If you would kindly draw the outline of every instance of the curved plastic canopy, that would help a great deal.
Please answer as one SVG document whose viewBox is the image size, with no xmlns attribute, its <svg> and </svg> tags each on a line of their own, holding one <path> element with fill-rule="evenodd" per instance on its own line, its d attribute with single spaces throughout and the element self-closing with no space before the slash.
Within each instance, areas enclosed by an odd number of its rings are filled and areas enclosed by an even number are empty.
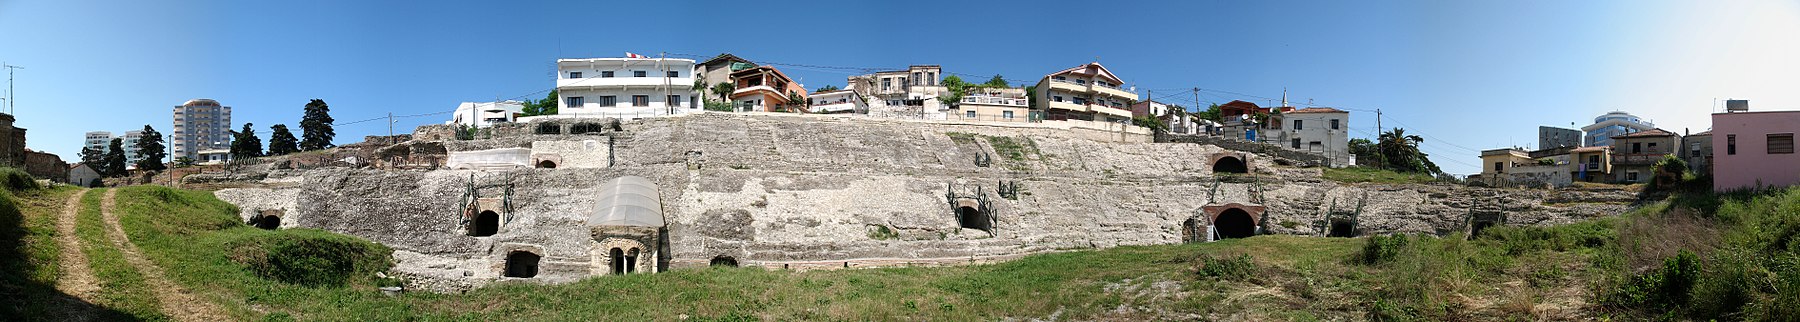
<svg viewBox="0 0 1800 322">
<path fill-rule="evenodd" d="M 599 203 L 595 213 L 589 219 L 588 224 L 595 226 L 630 226 L 661 227 L 665 225 L 660 203 L 660 196 L 654 182 L 645 178 L 632 176 L 618 178 L 603 184 L 599 194 Z"/>
</svg>

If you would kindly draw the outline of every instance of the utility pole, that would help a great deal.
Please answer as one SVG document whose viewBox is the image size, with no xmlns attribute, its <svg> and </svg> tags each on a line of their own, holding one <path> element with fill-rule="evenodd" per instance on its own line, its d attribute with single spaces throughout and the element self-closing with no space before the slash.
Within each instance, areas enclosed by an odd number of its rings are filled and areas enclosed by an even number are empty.
<svg viewBox="0 0 1800 322">
<path fill-rule="evenodd" d="M 1383 134 L 1382 133 L 1382 129 L 1381 120 L 1382 111 L 1378 108 L 1376 111 L 1377 115 L 1377 122 L 1378 128 L 1376 133 L 1377 137 L 1378 141 L 1379 139 L 1379 135 Z"/>
<path fill-rule="evenodd" d="M 393 125 L 394 123 L 392 113 L 388 111 L 387 115 L 388 135 L 388 141 L 390 141 L 389 145 L 393 145 L 395 140 L 393 132 Z"/>
<path fill-rule="evenodd" d="M 665 108 L 670 116 L 676 112 L 672 102 L 668 100 L 669 94 L 671 90 L 672 80 L 668 74 L 669 69 L 664 60 L 666 56 L 667 52 L 659 52 L 658 65 L 663 73 L 665 83 L 663 87 L 665 92 L 663 96 L 665 100 Z"/>
<path fill-rule="evenodd" d="M 13 87 L 13 71 L 17 69 L 23 69 L 23 67 L 2 63 L 0 65 L 8 70 L 8 84 L 6 106 L 6 111 L 9 115 L 15 113 L 14 108 L 16 105 L 16 94 Z"/>
</svg>

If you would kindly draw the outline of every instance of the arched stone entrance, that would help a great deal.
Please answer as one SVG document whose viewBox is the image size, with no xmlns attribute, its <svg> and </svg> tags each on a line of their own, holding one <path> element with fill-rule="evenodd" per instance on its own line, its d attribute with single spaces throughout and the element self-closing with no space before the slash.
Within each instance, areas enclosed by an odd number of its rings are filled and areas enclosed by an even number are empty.
<svg viewBox="0 0 1800 322">
<path fill-rule="evenodd" d="M 538 273 L 538 269 L 541 256 L 531 252 L 520 250 L 515 250 L 508 254 L 505 265 L 505 277 L 522 278 L 530 278 L 535 277 Z"/>
<path fill-rule="evenodd" d="M 608 258 L 611 265 L 610 271 L 612 275 L 621 275 L 626 272 L 625 263 L 622 259 L 624 256 L 624 251 L 620 248 L 612 248 L 609 252 L 609 256 Z"/>
<path fill-rule="evenodd" d="M 1355 231 L 1355 223 L 1349 220 L 1337 219 L 1333 219 L 1329 221 L 1329 227 L 1327 237 L 1355 237 L 1358 235 Z"/>
<path fill-rule="evenodd" d="M 1212 173 L 1248 173 L 1248 164 L 1241 156 L 1233 154 L 1222 154 L 1213 156 L 1212 165 Z"/>
<path fill-rule="evenodd" d="M 962 228 L 974 229 L 991 232 L 992 228 L 992 222 L 991 217 L 972 206 L 965 205 L 957 208 L 957 213 L 960 224 Z"/>
<path fill-rule="evenodd" d="M 739 265 L 736 259 L 730 256 L 720 255 L 712 258 L 710 262 L 710 266 L 738 267 Z"/>
<path fill-rule="evenodd" d="M 281 224 L 281 219 L 279 216 L 271 215 L 259 215 L 255 221 L 254 226 L 261 229 L 270 230 L 275 230 L 279 228 Z"/>
<path fill-rule="evenodd" d="M 1247 212 L 1241 209 L 1235 208 L 1225 210 L 1219 214 L 1215 223 L 1220 238 L 1244 238 L 1256 235 L 1256 220 Z"/>
<path fill-rule="evenodd" d="M 537 168 L 553 169 L 557 167 L 557 165 L 554 161 L 550 160 L 543 160 L 537 163 Z"/>
<path fill-rule="evenodd" d="M 499 214 L 491 210 L 484 210 L 478 214 L 472 223 L 469 228 L 468 236 L 481 237 L 491 236 L 497 233 L 499 222 Z"/>
</svg>

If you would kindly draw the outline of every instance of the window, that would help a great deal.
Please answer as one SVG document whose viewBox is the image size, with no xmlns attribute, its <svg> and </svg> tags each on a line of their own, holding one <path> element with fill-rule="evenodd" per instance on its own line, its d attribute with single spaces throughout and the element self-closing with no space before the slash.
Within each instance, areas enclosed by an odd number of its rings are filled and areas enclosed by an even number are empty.
<svg viewBox="0 0 1800 322">
<path fill-rule="evenodd" d="M 1078 97 L 1077 98 L 1073 98 L 1072 100 L 1074 104 L 1087 104 L 1086 98 L 1082 98 Z"/>
<path fill-rule="evenodd" d="M 648 95 L 632 95 L 632 106 L 642 107 L 644 106 L 648 106 L 649 101 L 648 100 Z"/>
<path fill-rule="evenodd" d="M 575 79 L 582 78 L 583 74 L 582 72 L 574 71 L 568 73 L 568 78 Z"/>
<path fill-rule="evenodd" d="M 891 88 L 891 79 L 889 78 L 883 78 L 881 83 L 882 85 L 881 89 L 886 90 Z"/>
<path fill-rule="evenodd" d="M 667 71 L 666 73 L 666 77 L 675 78 L 680 77 L 678 71 Z"/>
<path fill-rule="evenodd" d="M 605 78 L 609 78 L 614 77 L 614 71 L 601 71 L 601 76 L 599 77 Z"/>
<path fill-rule="evenodd" d="M 616 96 L 600 96 L 597 102 L 599 106 L 607 107 L 616 106 Z"/>
<path fill-rule="evenodd" d="M 1642 153 L 1642 144 L 1637 142 L 1633 142 L 1632 145 L 1631 153 L 1634 154 L 1638 154 Z"/>
<path fill-rule="evenodd" d="M 1647 143 L 1647 149 L 1652 153 L 1656 153 L 1658 152 L 1657 148 L 1657 144 L 1654 142 L 1649 142 L 1651 143 Z"/>
<path fill-rule="evenodd" d="M 1330 129 L 1335 130 L 1341 129 L 1340 128 L 1340 120 L 1338 119 L 1331 119 L 1330 122 Z"/>
<path fill-rule="evenodd" d="M 1303 121 L 1301 120 L 1294 120 L 1294 130 L 1303 130 Z"/>
<path fill-rule="evenodd" d="M 1103 86 L 1110 86 L 1110 83 L 1109 83 L 1105 81 L 1096 81 L 1097 84 Z"/>
<path fill-rule="evenodd" d="M 1295 138 L 1291 140 L 1291 145 L 1293 149 L 1300 149 L 1301 141 L 1299 138 Z"/>
<path fill-rule="evenodd" d="M 1627 172 L 1627 175 L 1626 180 L 1629 181 L 1638 181 L 1639 175 L 1639 173 L 1634 171 L 1629 171 L 1631 172 Z"/>
<path fill-rule="evenodd" d="M 1063 76 L 1054 76 L 1053 79 L 1056 80 L 1065 80 L 1067 79 Z"/>
<path fill-rule="evenodd" d="M 633 77 L 644 77 L 648 76 L 646 71 L 633 71 Z"/>
<path fill-rule="evenodd" d="M 970 119 L 976 118 L 976 111 L 972 110 L 970 110 L 965 112 L 965 117 L 968 118 L 972 118 Z"/>
<path fill-rule="evenodd" d="M 1052 96 L 1053 103 L 1054 102 L 1063 102 L 1064 100 L 1065 99 L 1061 96 Z"/>
<path fill-rule="evenodd" d="M 1782 133 L 1780 134 L 1767 134 L 1767 154 L 1794 154 L 1794 148 L 1793 133 Z"/>
<path fill-rule="evenodd" d="M 1727 149 L 1728 155 L 1736 155 L 1736 138 L 1734 134 L 1728 134 L 1727 137 Z"/>
<path fill-rule="evenodd" d="M 1003 117 L 1006 119 L 1010 119 L 1014 118 L 1014 112 L 1012 111 L 1003 111 Z"/>
<path fill-rule="evenodd" d="M 1080 84 L 1084 85 L 1086 84 L 1086 80 L 1081 79 L 1077 79 L 1075 80 L 1076 84 Z"/>
<path fill-rule="evenodd" d="M 682 99 L 680 95 L 668 95 L 666 103 L 670 106 L 679 107 Z"/>
<path fill-rule="evenodd" d="M 912 79 L 916 82 L 920 79 L 922 79 L 921 75 L 922 74 L 918 72 L 914 72 L 913 74 L 912 72 Z"/>
<path fill-rule="evenodd" d="M 577 108 L 581 107 L 584 103 L 584 97 L 574 96 L 576 97 L 568 97 L 565 99 L 566 103 L 566 107 L 571 108 Z"/>
<path fill-rule="evenodd" d="M 1494 169 L 1493 171 L 1497 173 L 1503 173 L 1504 162 L 1494 162 L 1493 165 Z"/>
</svg>

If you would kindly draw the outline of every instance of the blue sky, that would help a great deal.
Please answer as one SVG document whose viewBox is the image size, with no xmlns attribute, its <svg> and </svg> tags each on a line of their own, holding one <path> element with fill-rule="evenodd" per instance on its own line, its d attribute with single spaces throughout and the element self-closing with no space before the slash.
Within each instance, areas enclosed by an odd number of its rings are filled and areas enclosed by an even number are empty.
<svg viewBox="0 0 1800 322">
<path fill-rule="evenodd" d="M 1372 136 L 1376 109 L 1384 111 L 1382 125 L 1425 135 L 1425 150 L 1450 173 L 1478 173 L 1476 149 L 1534 145 L 1537 125 L 1579 126 L 1610 110 L 1626 110 L 1677 132 L 1705 130 L 1716 99 L 1743 98 L 1758 110 L 1800 110 L 1800 2 L 1790 1 L 1019 1 L 773 1 L 726 4 L 694 1 L 570 2 L 192 1 L 0 1 L 0 60 L 26 68 L 15 72 L 18 125 L 29 129 L 28 146 L 74 159 L 86 130 L 127 131 L 149 124 L 167 133 L 172 122 L 170 108 L 192 98 L 214 98 L 234 108 L 234 122 L 252 122 L 265 138 L 270 124 L 297 125 L 302 106 L 311 98 L 326 99 L 339 123 L 339 145 L 388 132 L 382 121 L 342 124 L 384 116 L 444 112 L 465 101 L 542 97 L 552 85 L 555 58 L 616 57 L 628 52 L 709 57 L 723 51 L 781 68 L 808 87 L 841 86 L 851 70 L 803 66 L 898 68 L 911 64 L 939 64 L 948 73 L 1034 82 L 1045 74 L 1098 59 L 1137 90 L 1177 104 L 1193 105 L 1198 87 L 1201 104 L 1241 99 L 1265 104 L 1287 92 L 1290 102 L 1352 109 L 1352 135 Z M 395 131 L 446 121 L 447 115 L 401 119 Z"/>
</svg>

